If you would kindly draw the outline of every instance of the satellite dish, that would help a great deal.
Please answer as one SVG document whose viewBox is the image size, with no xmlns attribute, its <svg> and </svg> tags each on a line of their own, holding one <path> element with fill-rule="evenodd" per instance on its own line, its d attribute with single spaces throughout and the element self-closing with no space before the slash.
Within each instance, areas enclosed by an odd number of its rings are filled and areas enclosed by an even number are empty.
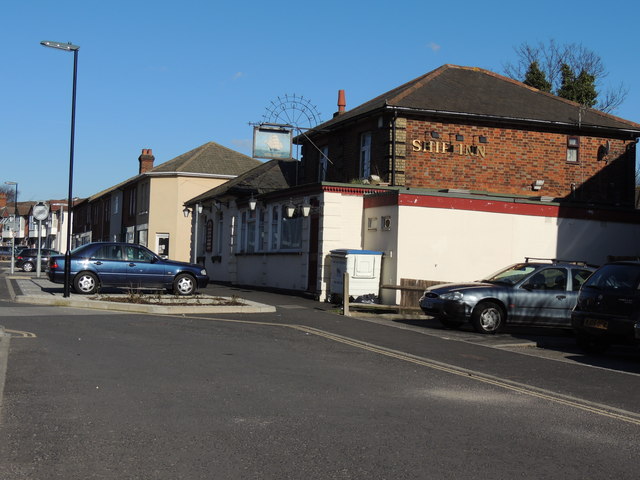
<svg viewBox="0 0 640 480">
<path fill-rule="evenodd" d="M 605 149 L 604 151 L 605 155 L 608 155 L 610 151 L 610 141 L 607 141 L 605 145 Z"/>
</svg>

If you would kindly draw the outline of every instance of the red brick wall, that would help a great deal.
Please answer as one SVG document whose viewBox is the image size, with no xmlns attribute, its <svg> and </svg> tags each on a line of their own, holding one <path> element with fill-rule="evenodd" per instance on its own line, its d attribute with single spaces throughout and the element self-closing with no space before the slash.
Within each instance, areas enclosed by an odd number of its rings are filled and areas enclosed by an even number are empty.
<svg viewBox="0 0 640 480">
<path fill-rule="evenodd" d="M 572 193 L 572 187 L 586 196 L 606 197 L 611 195 L 611 182 L 619 189 L 628 189 L 632 195 L 635 155 L 627 150 L 633 142 L 613 139 L 579 136 L 579 154 L 577 162 L 567 162 L 567 143 L 568 135 L 548 132 L 472 126 L 408 120 L 407 128 L 406 186 L 433 188 L 455 188 L 485 191 L 515 195 L 542 195 L 556 197 L 566 197 Z M 413 140 L 434 142 L 432 149 L 437 151 L 418 151 Z M 535 180 L 545 180 L 542 190 L 534 192 L 531 186 Z M 453 146 L 453 152 L 443 153 L 443 141 Z M 609 155 L 603 157 L 602 150 L 608 140 L 610 145 Z M 431 131 L 440 133 L 440 139 L 431 138 Z M 487 137 L 488 143 L 478 143 L 481 135 Z M 464 135 L 464 140 L 460 142 L 455 140 L 457 134 Z M 473 152 L 474 145 L 483 150 Z"/>
<path fill-rule="evenodd" d="M 599 137 L 579 136 L 579 154 L 577 162 L 567 162 L 567 134 L 544 131 L 439 122 L 399 118 L 396 133 L 396 185 L 418 188 L 445 189 L 450 188 L 475 190 L 507 195 L 544 196 L 598 202 L 633 204 L 635 177 L 635 142 L 628 140 Z M 380 122 L 377 116 L 366 120 L 347 124 L 339 131 L 314 137 L 314 141 L 318 147 L 329 145 L 329 157 L 333 164 L 329 164 L 327 181 L 348 182 L 358 178 L 360 133 L 367 131 L 372 132 L 372 173 L 380 176 L 383 181 L 390 181 L 392 123 L 389 117 Z M 313 183 L 317 180 L 318 150 L 307 144 L 303 150 L 302 173 L 304 183 Z M 537 180 L 545 180 L 542 189 L 534 191 L 531 185 Z M 431 142 L 433 151 L 423 151 L 422 142 Z M 602 150 L 608 141 L 610 146 L 608 155 L 604 156 Z M 479 143 L 479 136 L 486 136 L 488 143 Z M 464 141 L 456 141 L 456 134 L 464 135 Z M 438 132 L 440 139 L 432 138 L 431 131 Z M 413 145 L 414 140 L 421 143 L 420 151 Z"/>
</svg>

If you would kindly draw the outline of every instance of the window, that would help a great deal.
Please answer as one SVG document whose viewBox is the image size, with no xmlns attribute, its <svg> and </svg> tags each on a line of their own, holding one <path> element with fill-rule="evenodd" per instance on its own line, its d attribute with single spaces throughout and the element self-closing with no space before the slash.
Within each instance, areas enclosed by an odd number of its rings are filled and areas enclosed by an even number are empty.
<svg viewBox="0 0 640 480">
<path fill-rule="evenodd" d="M 583 283 L 588 279 L 592 272 L 588 270 L 573 270 L 573 276 L 572 291 L 579 291 Z"/>
<path fill-rule="evenodd" d="M 579 158 L 579 137 L 567 137 L 567 154 L 566 161 L 569 162 L 574 162 L 572 163 L 578 162 Z"/>
<path fill-rule="evenodd" d="M 136 189 L 134 188 L 130 190 L 129 191 L 129 206 L 128 213 L 131 217 L 132 216 L 136 215 Z"/>
<path fill-rule="evenodd" d="M 115 215 L 119 214 L 119 195 L 117 195 L 113 197 L 113 214 Z"/>
<path fill-rule="evenodd" d="M 328 153 L 329 151 L 328 146 L 325 146 L 320 149 L 319 157 L 318 178 L 319 183 L 326 180 L 326 176 L 328 167 Z"/>
<path fill-rule="evenodd" d="M 256 251 L 256 211 L 251 211 L 251 209 L 248 213 L 247 218 L 246 241 L 246 250 L 248 253 L 252 253 Z"/>
<path fill-rule="evenodd" d="M 279 247 L 279 210 L 277 206 L 274 206 L 272 210 L 271 223 L 270 250 L 277 250 Z"/>
<path fill-rule="evenodd" d="M 526 286 L 534 290 L 548 290 L 565 291 L 567 283 L 567 271 L 563 268 L 549 268 L 540 271 L 532 276 L 530 280 L 528 281 Z"/>
<path fill-rule="evenodd" d="M 259 242 L 258 249 L 261 251 L 266 251 L 268 248 L 268 237 L 266 229 L 267 229 L 267 216 L 265 208 L 261 208 L 259 212 L 258 223 L 258 234 Z"/>
<path fill-rule="evenodd" d="M 247 241 L 246 243 L 247 233 L 247 213 L 242 211 L 240 222 L 240 233 L 239 252 L 246 252 L 246 247 Z"/>
<path fill-rule="evenodd" d="M 143 262 L 151 263 L 154 257 L 147 251 L 135 246 L 127 246 L 126 248 L 128 260 L 130 261 Z"/>
<path fill-rule="evenodd" d="M 122 248 L 118 245 L 104 245 L 97 249 L 91 257 L 91 259 L 110 260 L 122 260 Z"/>
<path fill-rule="evenodd" d="M 215 251 L 217 255 L 222 255 L 223 227 L 224 224 L 223 219 L 223 213 L 218 211 L 217 218 L 217 223 L 216 238 Z"/>
<path fill-rule="evenodd" d="M 378 217 L 369 217 L 367 220 L 368 230 L 377 230 L 378 226 Z"/>
<path fill-rule="evenodd" d="M 286 205 L 282 205 L 280 249 L 283 250 L 296 250 L 301 248 L 302 244 L 302 222 L 303 218 L 296 212 L 293 217 L 289 218 L 286 217 Z"/>
<path fill-rule="evenodd" d="M 150 185 L 148 182 L 140 184 L 140 213 L 147 213 L 149 208 L 149 203 Z"/>
<path fill-rule="evenodd" d="M 360 177 L 365 179 L 370 176 L 371 168 L 371 132 L 366 132 L 361 134 L 360 141 Z"/>
</svg>

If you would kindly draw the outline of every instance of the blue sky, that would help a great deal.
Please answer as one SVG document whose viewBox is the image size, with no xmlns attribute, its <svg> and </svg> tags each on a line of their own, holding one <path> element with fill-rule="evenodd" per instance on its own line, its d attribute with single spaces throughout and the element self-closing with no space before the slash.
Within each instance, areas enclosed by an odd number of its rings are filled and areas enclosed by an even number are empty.
<svg viewBox="0 0 640 480">
<path fill-rule="evenodd" d="M 624 84 L 630 91 L 624 104 L 613 114 L 640 123 L 640 69 L 636 53 L 639 47 L 636 2 L 621 0 L 608 5 L 594 1 L 481 2 L 461 0 L 453 3 L 421 1 L 385 2 L 326 0 L 322 2 L 155 0 L 67 1 L 23 0 L 2 5 L 0 36 L 4 45 L 0 67 L 0 181 L 18 181 L 20 200 L 62 199 L 67 196 L 68 178 L 73 54 L 40 46 L 42 39 L 79 45 L 74 178 L 74 196 L 87 197 L 138 173 L 137 159 L 143 148 L 152 148 L 158 165 L 211 140 L 249 155 L 253 123 L 261 121 L 270 103 L 289 94 L 305 97 L 325 121 L 337 110 L 337 90 L 346 89 L 347 110 L 444 64 L 475 66 L 503 73 L 505 63 L 516 60 L 514 48 L 524 42 L 580 43 L 600 55 L 609 74 L 602 87 Z"/>
</svg>

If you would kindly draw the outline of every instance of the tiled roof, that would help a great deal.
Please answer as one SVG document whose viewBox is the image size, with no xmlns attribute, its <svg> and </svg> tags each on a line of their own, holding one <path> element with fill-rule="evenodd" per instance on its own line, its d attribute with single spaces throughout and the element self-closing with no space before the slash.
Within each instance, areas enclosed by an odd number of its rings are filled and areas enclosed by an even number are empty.
<svg viewBox="0 0 640 480">
<path fill-rule="evenodd" d="M 91 196 L 88 200 L 93 201 L 106 195 L 140 178 L 144 175 L 153 175 L 153 173 L 199 173 L 207 175 L 218 175 L 226 177 L 234 177 L 262 164 L 262 162 L 213 142 L 209 142 L 203 145 L 159 165 L 144 174 L 138 174 Z"/>
<path fill-rule="evenodd" d="M 162 173 L 166 172 L 214 174 L 234 176 L 239 175 L 256 166 L 262 163 L 260 161 L 218 144 L 214 142 L 209 142 L 205 144 L 157 166 L 150 170 L 150 173 Z"/>
<path fill-rule="evenodd" d="M 411 110 L 423 114 L 487 117 L 497 121 L 579 125 L 589 127 L 630 130 L 640 136 L 640 125 L 593 109 L 583 108 L 578 104 L 541 91 L 514 80 L 480 68 L 445 65 L 417 78 L 377 97 L 316 127 L 317 130 L 329 128 L 345 121 L 385 107 L 396 107 Z"/>
<path fill-rule="evenodd" d="M 291 187 L 295 177 L 296 169 L 298 161 L 293 160 L 270 160 L 221 185 L 214 188 L 188 201 L 187 204 L 191 204 L 210 199 L 227 195 L 236 195 L 240 196 L 254 193 L 257 195 Z"/>
</svg>

